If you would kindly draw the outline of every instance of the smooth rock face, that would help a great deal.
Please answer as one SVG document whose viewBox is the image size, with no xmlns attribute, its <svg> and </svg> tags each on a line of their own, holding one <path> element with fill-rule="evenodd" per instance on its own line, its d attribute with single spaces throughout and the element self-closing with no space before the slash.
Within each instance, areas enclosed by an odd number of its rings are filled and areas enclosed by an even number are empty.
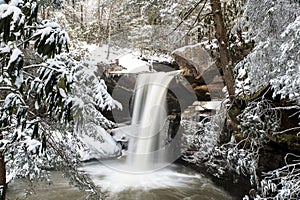
<svg viewBox="0 0 300 200">
<path fill-rule="evenodd" d="M 213 60 L 207 52 L 199 43 L 195 45 L 183 47 L 172 52 L 172 56 L 177 64 L 179 65 L 181 69 L 185 69 L 186 73 L 194 75 L 195 77 L 199 77 L 214 64 Z"/>
<path fill-rule="evenodd" d="M 225 86 L 222 76 L 219 70 L 214 61 L 206 50 L 199 44 L 183 47 L 174 51 L 172 55 L 175 61 L 184 72 L 183 75 L 188 81 L 191 85 L 199 101 L 216 100 L 225 98 L 225 96 L 222 90 Z"/>
</svg>

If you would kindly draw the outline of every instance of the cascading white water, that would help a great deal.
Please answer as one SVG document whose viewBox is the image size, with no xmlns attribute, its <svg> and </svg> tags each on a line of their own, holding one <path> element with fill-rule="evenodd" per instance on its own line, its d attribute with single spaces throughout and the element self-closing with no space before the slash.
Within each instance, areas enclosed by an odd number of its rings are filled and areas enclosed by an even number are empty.
<svg viewBox="0 0 300 200">
<path fill-rule="evenodd" d="M 141 170 L 148 170 L 158 163 L 163 163 L 166 157 L 164 149 L 165 141 L 167 134 L 167 129 L 165 124 L 167 120 L 166 97 L 168 89 L 168 86 L 176 73 L 156 72 L 158 73 L 152 73 L 140 74 L 138 76 L 135 88 L 135 93 L 133 111 L 131 126 L 134 130 L 131 136 L 129 143 L 127 157 L 127 164 L 138 171 Z"/>
</svg>

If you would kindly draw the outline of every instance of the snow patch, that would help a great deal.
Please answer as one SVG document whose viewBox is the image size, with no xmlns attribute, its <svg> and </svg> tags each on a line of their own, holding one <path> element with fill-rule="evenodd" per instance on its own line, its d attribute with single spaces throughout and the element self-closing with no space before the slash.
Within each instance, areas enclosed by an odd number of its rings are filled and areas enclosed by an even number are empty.
<svg viewBox="0 0 300 200">
<path fill-rule="evenodd" d="M 114 47 L 110 47 L 107 45 L 99 46 L 95 44 L 92 44 L 82 43 L 81 46 L 88 51 L 89 55 L 86 62 L 91 65 L 96 65 L 99 63 L 103 63 L 108 64 L 116 62 L 116 61 L 120 56 L 133 52 L 132 50 L 128 49 L 124 49 Z"/>
<path fill-rule="evenodd" d="M 125 70 L 117 71 L 113 73 L 134 73 L 147 72 L 151 71 L 151 68 L 148 62 L 143 61 L 140 59 L 138 57 L 135 53 L 132 53 L 125 55 L 119 58 L 119 65 L 125 68 Z"/>
<path fill-rule="evenodd" d="M 84 143 L 88 148 L 83 150 L 84 151 L 80 152 L 81 158 L 84 162 L 86 160 L 97 159 L 101 159 L 106 158 L 115 157 L 119 155 L 121 150 L 115 141 L 110 135 L 107 131 L 105 131 L 102 127 L 98 126 L 97 128 L 98 134 L 102 136 L 103 141 L 99 141 L 94 138 L 84 134 L 81 135 L 81 138 Z"/>
</svg>

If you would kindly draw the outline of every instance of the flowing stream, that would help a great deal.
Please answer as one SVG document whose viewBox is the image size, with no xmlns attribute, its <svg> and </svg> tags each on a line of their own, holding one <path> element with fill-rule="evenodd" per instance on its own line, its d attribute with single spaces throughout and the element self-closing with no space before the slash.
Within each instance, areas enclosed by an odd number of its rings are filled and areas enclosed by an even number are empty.
<svg viewBox="0 0 300 200">
<path fill-rule="evenodd" d="M 132 119 L 130 127 L 123 130 L 129 138 L 129 145 L 127 155 L 113 160 L 107 160 L 99 162 L 87 163 L 82 169 L 89 173 L 95 182 L 105 193 L 105 199 L 116 200 L 196 200 L 225 200 L 233 198 L 224 191 L 214 185 L 211 181 L 195 171 L 180 165 L 171 163 L 179 156 L 173 152 L 177 150 L 171 145 L 166 143 L 167 135 L 167 122 L 166 97 L 169 84 L 176 74 L 176 72 L 168 73 L 161 72 L 155 73 L 140 74 L 137 79 L 135 90 L 134 105 Z M 49 186 L 41 184 L 37 184 L 36 189 L 37 193 L 28 198 L 31 199 L 42 199 L 46 200 L 51 199 L 59 200 L 66 199 L 84 199 L 84 196 L 76 188 L 68 186 L 65 180 L 61 177 L 59 172 L 53 172 L 55 178 L 54 185 Z M 17 181 L 13 183 L 8 195 L 9 199 L 20 199 L 24 193 L 22 189 L 22 181 Z"/>
</svg>

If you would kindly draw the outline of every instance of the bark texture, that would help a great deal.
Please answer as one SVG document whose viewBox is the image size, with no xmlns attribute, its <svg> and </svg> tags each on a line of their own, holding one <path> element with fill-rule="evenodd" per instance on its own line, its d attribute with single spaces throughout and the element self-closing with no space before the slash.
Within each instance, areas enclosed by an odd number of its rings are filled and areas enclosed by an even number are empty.
<svg viewBox="0 0 300 200">
<path fill-rule="evenodd" d="M 0 200 L 5 200 L 6 196 L 6 191 L 7 187 L 6 182 L 6 174 L 5 161 L 4 154 L 3 150 L 0 149 Z M 3 136 L 0 130 L 0 140 L 3 139 Z"/>
<path fill-rule="evenodd" d="M 215 29 L 216 39 L 217 37 L 220 54 L 220 56 L 221 68 L 224 74 L 224 80 L 230 97 L 234 97 L 235 92 L 234 83 L 234 79 L 232 67 L 232 64 L 228 50 L 228 42 L 227 31 L 225 25 L 221 7 L 221 3 L 220 0 L 210 0 L 210 2 L 212 10 Z"/>
</svg>

